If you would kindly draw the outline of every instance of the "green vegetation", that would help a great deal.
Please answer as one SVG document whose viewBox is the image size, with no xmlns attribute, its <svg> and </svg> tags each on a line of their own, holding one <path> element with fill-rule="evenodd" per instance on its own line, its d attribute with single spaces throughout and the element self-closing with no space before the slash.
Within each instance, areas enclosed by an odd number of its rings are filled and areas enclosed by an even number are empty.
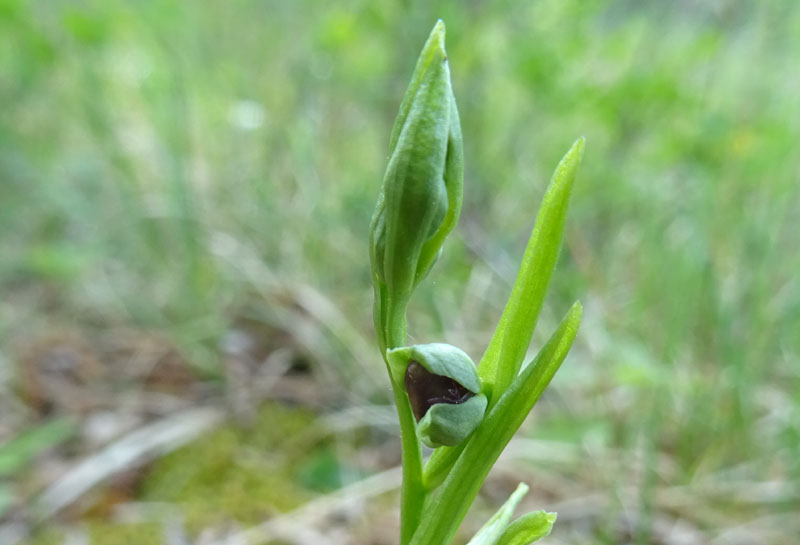
<svg viewBox="0 0 800 545">
<path fill-rule="evenodd" d="M 442 244 L 457 222 L 463 202 L 463 144 L 459 118 L 450 78 L 449 61 L 445 48 L 445 26 L 441 20 L 436 23 L 421 52 L 393 127 L 387 168 L 370 227 L 370 257 L 374 295 L 374 319 L 378 347 L 383 354 L 395 400 L 402 437 L 401 545 L 449 545 L 494 463 L 549 384 L 573 344 L 580 322 L 583 307 L 576 301 L 551 338 L 522 372 L 522 364 L 536 326 L 561 247 L 569 201 L 584 147 L 584 139 L 578 139 L 559 164 L 545 194 L 512 291 L 478 368 L 466 353 L 451 344 L 433 343 L 407 346 L 407 310 L 413 293 L 444 249 Z M 537 518 L 533 534 L 522 517 L 509 526 L 514 507 L 529 488 L 523 486 L 469 543 L 473 545 L 494 545 L 500 541 L 524 541 L 526 545 L 550 533 L 554 516 L 544 528 Z M 423 466 L 421 442 L 435 450 Z"/>
<path fill-rule="evenodd" d="M 762 520 L 771 533 L 752 542 L 785 543 L 796 537 L 800 466 L 800 304 L 799 157 L 800 126 L 796 55 L 800 47 L 800 7 L 794 2 L 673 2 L 602 0 L 375 2 L 208 2 L 203 6 L 168 0 L 49 3 L 0 0 L 0 337 L 0 375 L 9 377 L 18 345 L 55 328 L 106 329 L 122 325 L 162 331 L 209 377 L 223 377 L 220 344 L 235 322 L 256 320 L 302 349 L 332 388 L 362 402 L 389 403 L 384 376 L 365 344 L 373 338 L 366 233 L 388 152 L 391 125 L 418 49 L 437 17 L 445 20 L 466 156 L 462 216 L 430 280 L 419 285 L 409 316 L 414 343 L 446 339 L 477 359 L 491 339 L 552 168 L 578 133 L 590 143 L 574 193 L 561 259 L 537 331 L 554 331 L 561 312 L 579 298 L 585 310 L 577 345 L 533 414 L 532 436 L 576 448 L 578 456 L 527 463 L 564 476 L 569 493 L 601 495 L 589 525 L 597 543 L 655 542 L 660 518 L 686 520 L 711 540 L 727 526 Z M 300 297 L 306 287 L 327 296 L 338 318 Z M 308 311 L 306 328 L 286 326 L 298 306 Z M 561 519 L 552 539 L 586 543 L 560 531 Z M 532 347 L 538 350 L 547 339 L 537 332 Z"/>
</svg>

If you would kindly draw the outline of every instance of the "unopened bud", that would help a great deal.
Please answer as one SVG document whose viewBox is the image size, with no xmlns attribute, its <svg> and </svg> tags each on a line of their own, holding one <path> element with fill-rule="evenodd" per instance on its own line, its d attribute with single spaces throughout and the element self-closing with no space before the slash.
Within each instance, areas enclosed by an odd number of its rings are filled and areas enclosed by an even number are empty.
<svg viewBox="0 0 800 545">
<path fill-rule="evenodd" d="M 450 74 L 444 46 L 444 25 L 440 20 L 434 28 L 424 47 L 403 100 L 392 132 L 389 161 L 370 229 L 370 254 L 374 278 L 384 290 L 384 296 L 396 302 L 406 303 L 412 291 L 433 265 L 444 239 L 456 224 L 462 204 L 463 158 L 460 123 L 450 80 Z"/>
<path fill-rule="evenodd" d="M 450 344 L 433 343 L 387 350 L 387 357 L 394 380 L 404 385 L 412 410 L 417 421 L 417 435 L 427 445 L 432 447 L 457 445 L 467 438 L 481 422 L 487 405 L 487 398 L 481 392 L 481 384 L 474 364 L 467 354 Z"/>
</svg>

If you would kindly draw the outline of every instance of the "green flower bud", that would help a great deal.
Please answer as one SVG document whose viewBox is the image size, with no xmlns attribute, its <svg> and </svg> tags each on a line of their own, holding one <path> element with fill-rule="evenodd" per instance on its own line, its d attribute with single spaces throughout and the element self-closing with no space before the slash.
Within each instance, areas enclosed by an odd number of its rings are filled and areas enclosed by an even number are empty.
<svg viewBox="0 0 800 545">
<path fill-rule="evenodd" d="M 444 46 L 444 24 L 439 20 L 426 42 L 403 100 L 391 136 L 389 161 L 370 229 L 370 254 L 374 279 L 385 291 L 383 296 L 405 305 L 412 291 L 433 265 L 445 237 L 455 227 L 462 205 L 463 158 L 460 123 L 451 85 L 449 69 Z"/>
<path fill-rule="evenodd" d="M 457 445 L 467 438 L 481 422 L 487 405 L 487 398 L 481 391 L 481 382 L 474 364 L 467 354 L 452 345 L 436 343 L 391 349 L 387 351 L 387 358 L 394 382 L 404 384 L 412 411 L 417 421 L 417 434 L 421 441 L 432 448 Z"/>
</svg>

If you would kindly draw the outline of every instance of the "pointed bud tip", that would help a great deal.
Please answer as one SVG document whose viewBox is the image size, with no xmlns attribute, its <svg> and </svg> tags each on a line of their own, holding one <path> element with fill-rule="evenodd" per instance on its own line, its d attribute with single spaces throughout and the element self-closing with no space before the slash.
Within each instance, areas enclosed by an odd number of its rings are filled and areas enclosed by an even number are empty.
<svg viewBox="0 0 800 545">
<path fill-rule="evenodd" d="M 446 29 L 443 20 L 439 19 L 434 26 L 430 34 L 426 45 L 426 49 L 429 47 L 435 48 L 441 50 L 446 58 L 445 47 L 445 39 Z"/>
<path fill-rule="evenodd" d="M 444 38 L 445 34 L 445 30 L 446 30 L 444 21 L 442 19 L 438 19 L 433 28 L 432 33 L 433 34 L 441 34 L 442 38 Z"/>
</svg>

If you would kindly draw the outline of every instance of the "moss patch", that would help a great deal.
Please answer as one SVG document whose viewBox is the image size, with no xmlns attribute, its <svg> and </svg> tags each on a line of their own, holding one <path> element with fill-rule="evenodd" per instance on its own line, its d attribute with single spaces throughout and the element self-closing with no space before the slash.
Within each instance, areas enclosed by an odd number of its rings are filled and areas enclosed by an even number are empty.
<svg viewBox="0 0 800 545">
<path fill-rule="evenodd" d="M 139 497 L 143 501 L 155 501 L 176 503 L 184 513 L 188 530 L 193 531 L 230 520 L 245 524 L 257 523 L 272 513 L 286 511 L 308 500 L 311 494 L 295 481 L 295 471 L 319 445 L 320 434 L 315 422 L 315 415 L 308 410 L 283 406 L 278 404 L 269 404 L 264 406 L 251 426 L 228 426 L 221 428 L 166 456 L 156 463 L 142 483 Z"/>
<path fill-rule="evenodd" d="M 314 467 L 320 452 L 329 453 L 331 441 L 317 423 L 316 414 L 306 409 L 270 403 L 262 407 L 253 423 L 249 425 L 227 424 L 156 461 L 147 471 L 137 489 L 136 500 L 144 502 L 163 502 L 174 504 L 184 516 L 187 532 L 192 536 L 212 526 L 233 522 L 246 526 L 256 524 L 277 512 L 284 512 L 300 505 L 316 495 L 314 483 L 308 483 L 307 467 Z M 98 518 L 89 518 L 84 526 L 91 537 L 91 545 L 120 545 L 124 544 L 157 545 L 164 543 L 164 527 L 161 520 L 140 524 L 121 524 Z M 50 545 L 64 542 L 64 533 L 60 528 L 42 528 L 26 545 Z"/>
</svg>

